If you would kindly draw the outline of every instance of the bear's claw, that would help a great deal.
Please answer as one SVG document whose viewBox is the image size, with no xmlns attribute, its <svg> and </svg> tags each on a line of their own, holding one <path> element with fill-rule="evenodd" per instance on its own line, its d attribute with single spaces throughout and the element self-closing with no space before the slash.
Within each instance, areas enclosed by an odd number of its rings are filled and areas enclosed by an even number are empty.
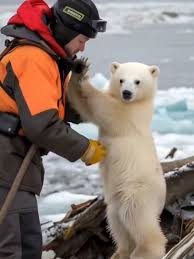
<svg viewBox="0 0 194 259">
<path fill-rule="evenodd" d="M 89 65 L 90 65 L 88 62 L 88 58 L 81 57 L 80 59 L 75 60 L 73 66 L 72 71 L 74 76 L 76 75 L 77 78 L 78 76 L 78 80 L 82 80 L 86 75 L 89 69 Z"/>
</svg>

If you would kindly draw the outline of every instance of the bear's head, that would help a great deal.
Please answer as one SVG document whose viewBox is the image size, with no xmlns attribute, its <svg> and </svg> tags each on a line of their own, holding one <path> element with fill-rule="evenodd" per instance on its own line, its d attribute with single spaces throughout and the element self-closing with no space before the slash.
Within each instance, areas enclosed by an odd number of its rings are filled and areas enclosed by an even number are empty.
<svg viewBox="0 0 194 259">
<path fill-rule="evenodd" d="M 109 92 L 115 97 L 120 99 L 125 102 L 129 102 L 147 99 L 149 98 L 153 98 L 155 94 L 157 86 L 157 80 L 160 72 L 159 68 L 155 65 L 150 66 L 140 63 L 131 62 L 127 63 L 123 63 L 121 64 L 117 62 L 113 62 L 111 66 L 111 71 L 112 73 L 110 83 L 110 87 Z"/>
</svg>

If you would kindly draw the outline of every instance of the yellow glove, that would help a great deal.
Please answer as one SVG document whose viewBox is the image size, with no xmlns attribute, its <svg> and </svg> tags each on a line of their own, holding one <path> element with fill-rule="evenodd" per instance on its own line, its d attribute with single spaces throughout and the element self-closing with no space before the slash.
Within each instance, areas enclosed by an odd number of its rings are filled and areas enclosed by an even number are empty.
<svg viewBox="0 0 194 259">
<path fill-rule="evenodd" d="M 84 154 L 81 159 L 86 165 L 91 165 L 102 161 L 106 155 L 107 152 L 105 147 L 98 141 L 92 140 L 90 140 L 89 146 Z"/>
</svg>

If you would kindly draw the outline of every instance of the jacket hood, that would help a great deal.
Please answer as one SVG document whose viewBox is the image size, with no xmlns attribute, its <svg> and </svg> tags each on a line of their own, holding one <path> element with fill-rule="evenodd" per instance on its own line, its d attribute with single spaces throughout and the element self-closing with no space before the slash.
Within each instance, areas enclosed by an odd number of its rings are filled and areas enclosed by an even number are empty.
<svg viewBox="0 0 194 259">
<path fill-rule="evenodd" d="M 32 31 L 37 33 L 59 56 L 63 57 L 63 58 L 67 56 L 66 52 L 63 49 L 57 42 L 52 35 L 51 31 L 47 25 L 44 21 L 44 17 L 48 17 L 52 19 L 52 12 L 48 5 L 42 0 L 25 0 L 17 10 L 17 13 L 9 19 L 8 24 L 23 25 L 25 26 Z"/>
</svg>

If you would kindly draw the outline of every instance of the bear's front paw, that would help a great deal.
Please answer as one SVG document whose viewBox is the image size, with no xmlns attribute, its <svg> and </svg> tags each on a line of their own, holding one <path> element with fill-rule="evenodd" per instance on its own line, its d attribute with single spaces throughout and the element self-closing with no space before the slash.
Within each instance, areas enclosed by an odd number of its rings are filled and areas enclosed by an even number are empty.
<svg viewBox="0 0 194 259">
<path fill-rule="evenodd" d="M 89 65 L 88 60 L 87 58 L 83 58 L 82 56 L 82 58 L 75 60 L 73 66 L 72 71 L 72 75 L 74 78 L 75 76 L 78 81 L 81 81 L 87 78 L 87 73 L 89 69 Z"/>
</svg>

